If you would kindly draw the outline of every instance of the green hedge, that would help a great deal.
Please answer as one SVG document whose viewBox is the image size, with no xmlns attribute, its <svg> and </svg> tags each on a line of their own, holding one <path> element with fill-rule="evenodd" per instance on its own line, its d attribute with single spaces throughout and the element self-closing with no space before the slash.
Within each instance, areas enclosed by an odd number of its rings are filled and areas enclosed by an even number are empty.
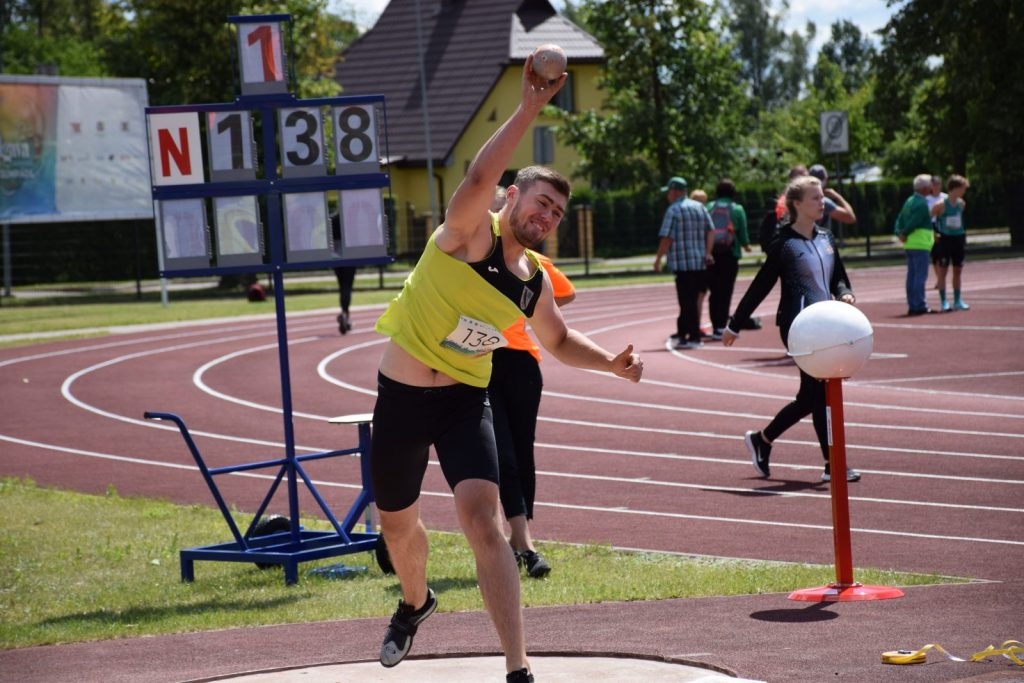
<svg viewBox="0 0 1024 683">
<path fill-rule="evenodd" d="M 11 281 L 14 286 L 34 284 L 51 284 L 134 280 L 138 277 L 149 279 L 158 277 L 155 230 L 153 220 L 137 220 L 42 224 L 13 224 L 9 226 L 11 261 Z"/>
</svg>

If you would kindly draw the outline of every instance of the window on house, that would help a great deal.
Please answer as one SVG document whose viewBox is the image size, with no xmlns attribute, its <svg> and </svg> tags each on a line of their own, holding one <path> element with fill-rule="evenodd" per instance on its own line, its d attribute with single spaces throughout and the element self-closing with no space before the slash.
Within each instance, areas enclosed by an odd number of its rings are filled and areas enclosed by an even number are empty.
<svg viewBox="0 0 1024 683">
<path fill-rule="evenodd" d="M 567 112 L 575 112 L 575 104 L 573 95 L 574 91 L 574 86 L 573 73 L 569 70 L 566 83 L 551 101 L 551 105 L 555 106 Z"/>
<path fill-rule="evenodd" d="M 554 161 L 554 134 L 550 127 L 544 126 L 538 126 L 534 128 L 533 137 L 533 162 L 540 165 L 549 164 Z"/>
</svg>

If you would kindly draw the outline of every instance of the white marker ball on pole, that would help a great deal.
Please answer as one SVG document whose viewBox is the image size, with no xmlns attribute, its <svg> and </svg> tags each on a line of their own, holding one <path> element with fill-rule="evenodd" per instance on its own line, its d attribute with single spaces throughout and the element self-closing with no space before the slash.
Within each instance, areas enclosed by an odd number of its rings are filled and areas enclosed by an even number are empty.
<svg viewBox="0 0 1024 683">
<path fill-rule="evenodd" d="M 850 377 L 861 368 L 871 354 L 873 346 L 873 329 L 867 317 L 855 306 L 838 301 L 824 301 L 810 305 L 798 314 L 791 325 L 788 338 L 789 354 L 804 372 L 819 379 L 842 378 Z"/>
</svg>

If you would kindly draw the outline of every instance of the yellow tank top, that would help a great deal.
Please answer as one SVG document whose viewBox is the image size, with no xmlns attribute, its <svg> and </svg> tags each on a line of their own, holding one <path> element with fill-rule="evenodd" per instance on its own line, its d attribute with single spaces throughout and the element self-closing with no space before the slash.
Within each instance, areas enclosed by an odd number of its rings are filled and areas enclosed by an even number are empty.
<svg viewBox="0 0 1024 683">
<path fill-rule="evenodd" d="M 443 252 L 435 243 L 436 230 L 429 240 L 420 259 L 405 283 L 402 290 L 376 322 L 376 331 L 389 337 L 411 355 L 433 369 L 443 373 L 462 383 L 482 388 L 488 385 L 491 372 L 491 351 L 506 344 L 500 331 L 510 327 L 523 313 L 514 302 L 486 282 L 470 265 Z M 539 267 L 535 257 L 531 254 L 532 261 Z M 497 235 L 496 220 L 493 229 Z"/>
</svg>

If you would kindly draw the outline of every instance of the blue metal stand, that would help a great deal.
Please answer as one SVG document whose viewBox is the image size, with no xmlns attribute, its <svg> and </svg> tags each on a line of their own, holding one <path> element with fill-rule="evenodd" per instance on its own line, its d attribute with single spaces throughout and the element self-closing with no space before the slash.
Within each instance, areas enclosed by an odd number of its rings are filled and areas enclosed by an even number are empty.
<svg viewBox="0 0 1024 683">
<path fill-rule="evenodd" d="M 264 565 L 283 564 L 286 585 L 298 582 L 298 563 L 351 553 L 376 550 L 382 541 L 380 534 L 373 531 L 372 516 L 369 512 L 374 501 L 370 483 L 369 458 L 371 443 L 370 421 L 358 421 L 359 445 L 355 448 L 302 455 L 216 468 L 208 468 L 183 420 L 173 413 L 145 412 L 145 418 L 170 421 L 177 425 L 232 534 L 235 541 L 180 550 L 181 576 L 184 582 L 194 581 L 194 564 L 195 560 L 248 562 Z M 339 522 L 303 468 L 303 462 L 345 455 L 360 455 L 361 461 L 362 489 L 343 521 Z M 248 528 L 242 534 L 214 479 L 218 475 L 277 467 L 277 474 Z M 289 494 L 290 530 L 264 535 L 254 534 L 270 502 L 282 481 L 286 481 Z M 334 530 L 316 531 L 301 528 L 298 523 L 297 482 L 299 478 L 303 481 Z M 368 513 L 365 532 L 352 531 L 364 512 Z"/>
<path fill-rule="evenodd" d="M 297 583 L 299 562 L 374 549 L 383 570 L 386 550 L 368 511 L 374 500 L 369 467 L 371 447 L 370 416 L 360 415 L 337 420 L 359 426 L 358 447 L 296 456 L 285 309 L 284 271 L 390 263 L 385 234 L 382 243 L 367 246 L 363 237 L 347 242 L 347 230 L 358 228 L 359 213 L 341 228 L 339 249 L 308 246 L 319 242 L 301 239 L 302 230 L 314 231 L 314 222 L 296 218 L 289 228 L 291 244 L 285 244 L 283 209 L 289 205 L 285 198 L 319 193 L 326 211 L 326 192 L 381 190 L 391 187 L 389 175 L 383 171 L 379 132 L 387 130 L 382 95 L 296 99 L 282 79 L 281 25 L 291 20 L 287 14 L 228 17 L 238 33 L 239 65 L 254 57 L 263 66 L 244 73 L 241 95 L 232 103 L 146 107 L 151 143 L 161 153 L 153 164 L 153 197 L 159 208 L 181 199 L 193 209 L 182 209 L 191 219 L 171 230 L 175 237 L 196 237 L 190 231 L 192 224 L 204 224 L 212 201 L 215 215 L 218 199 L 251 197 L 254 209 L 266 216 L 267 259 L 262 246 L 243 253 L 221 248 L 219 232 L 215 266 L 210 246 L 195 253 L 188 238 L 185 250 L 161 265 L 161 277 L 262 273 L 272 274 L 276 316 L 285 452 L 282 458 L 208 469 L 182 418 L 168 412 L 146 412 L 144 417 L 175 422 L 231 530 L 234 541 L 180 551 L 182 580 L 194 580 L 194 560 L 216 560 L 284 566 L 286 584 Z M 304 462 L 342 455 L 360 455 L 362 490 L 343 521 L 339 523 L 303 468 Z M 240 532 L 213 478 L 218 475 L 276 467 L 277 475 L 244 534 Z M 333 531 L 310 531 L 299 527 L 299 480 L 303 482 L 333 527 Z M 264 514 L 282 482 L 286 485 L 289 511 L 287 531 L 264 524 Z M 207 169 L 195 169 L 189 149 L 200 149 L 200 120 L 207 126 L 206 155 L 212 182 L 206 182 Z M 328 173 L 328 150 L 322 130 L 324 109 L 330 110 L 330 125 L 337 127 L 333 173 Z M 255 115 L 259 115 L 262 143 L 259 147 L 248 139 Z M 367 511 L 366 532 L 352 531 L 363 512 Z M 262 151 L 262 177 L 257 177 L 257 152 Z"/>
<path fill-rule="evenodd" d="M 235 540 L 223 543 L 180 550 L 181 580 L 188 582 L 194 581 L 194 560 L 253 562 L 260 566 L 283 564 L 286 584 L 297 583 L 299 562 L 376 549 L 383 540 L 374 530 L 371 515 L 367 514 L 366 532 L 352 531 L 360 517 L 374 501 L 370 471 L 371 435 L 369 414 L 351 421 L 359 427 L 359 444 L 354 448 L 301 455 L 296 455 L 294 432 L 283 275 L 279 267 L 273 271 L 285 449 L 285 457 L 218 468 L 208 468 L 182 418 L 174 414 L 162 412 L 145 412 L 145 418 L 171 421 L 177 425 Z M 339 522 L 305 471 L 303 462 L 345 455 L 360 456 L 362 490 L 343 521 Z M 214 479 L 217 475 L 277 467 L 277 474 L 244 534 L 239 529 Z M 267 508 L 282 482 L 286 483 L 289 511 L 289 531 L 261 534 L 259 527 Z M 333 527 L 332 531 L 313 531 L 300 528 L 298 490 L 300 478 Z"/>
</svg>

